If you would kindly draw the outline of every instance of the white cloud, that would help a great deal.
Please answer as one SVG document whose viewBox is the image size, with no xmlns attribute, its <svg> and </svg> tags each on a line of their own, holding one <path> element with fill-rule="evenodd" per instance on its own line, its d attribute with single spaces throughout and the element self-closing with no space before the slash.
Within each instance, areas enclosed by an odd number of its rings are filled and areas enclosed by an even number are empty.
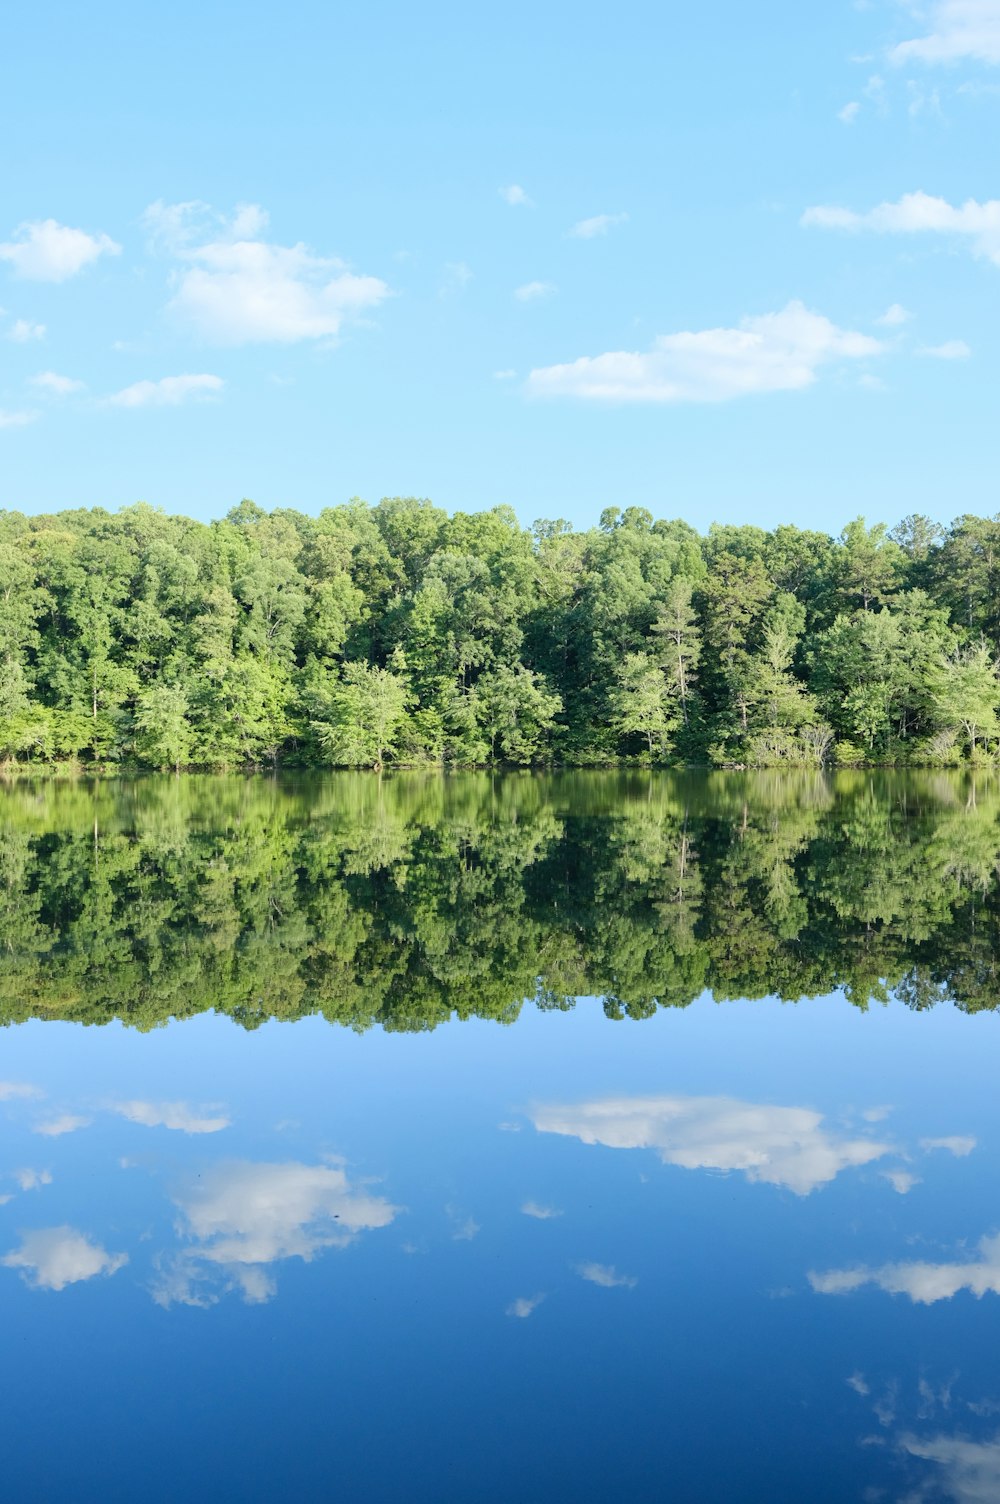
<svg viewBox="0 0 1000 1504">
<path fill-rule="evenodd" d="M 112 1110 L 134 1123 L 149 1127 L 162 1127 L 190 1134 L 205 1134 L 218 1132 L 230 1126 L 231 1119 L 215 1110 L 197 1109 L 185 1102 L 154 1102 L 142 1100 L 133 1100 L 114 1105 Z"/>
<path fill-rule="evenodd" d="M 870 1395 L 870 1387 L 862 1374 L 856 1371 L 846 1379 L 847 1386 L 863 1397 Z"/>
<path fill-rule="evenodd" d="M 900 1262 L 872 1268 L 864 1266 L 820 1272 L 810 1272 L 809 1279 L 813 1289 L 821 1294 L 843 1294 L 871 1285 L 893 1294 L 906 1294 L 914 1303 L 931 1304 L 965 1290 L 979 1297 L 987 1293 L 1000 1293 L 1000 1234 L 980 1240 L 978 1258 L 950 1263 L 934 1263 L 923 1261 Z"/>
<path fill-rule="evenodd" d="M 925 1138 L 920 1140 L 920 1147 L 926 1151 L 943 1150 L 951 1153 L 956 1157 L 967 1157 L 977 1146 L 977 1140 L 974 1136 L 958 1135 L 952 1135 L 934 1138 Z"/>
<path fill-rule="evenodd" d="M 191 398 L 199 399 L 217 395 L 225 385 L 223 378 L 210 374 L 186 374 L 157 380 L 142 380 L 123 389 L 107 399 L 109 404 L 129 408 L 153 406 L 175 406 Z"/>
<path fill-rule="evenodd" d="M 543 1292 L 530 1297 L 518 1297 L 507 1306 L 505 1314 L 516 1318 L 525 1319 L 531 1316 L 534 1311 L 542 1302 L 546 1298 Z"/>
<path fill-rule="evenodd" d="M 960 1437 L 940 1435 L 923 1438 L 912 1435 L 905 1435 L 900 1438 L 900 1445 L 911 1457 L 937 1464 L 942 1470 L 941 1480 L 945 1496 L 959 1504 L 986 1504 L 1000 1497 L 1000 1436 L 988 1442 L 977 1442 Z M 908 1496 L 915 1500 L 929 1497 L 925 1490 Z"/>
<path fill-rule="evenodd" d="M 887 1180 L 898 1194 L 905 1195 L 917 1185 L 921 1183 L 920 1178 L 909 1172 L 899 1169 L 890 1169 L 881 1172 L 883 1178 Z"/>
<path fill-rule="evenodd" d="M 916 355 L 951 361 L 968 359 L 972 352 L 970 346 L 963 340 L 956 339 L 948 341 L 936 346 L 919 346 Z"/>
<path fill-rule="evenodd" d="M 518 300 L 524 302 L 537 300 L 548 296 L 556 292 L 554 284 L 542 281 L 532 281 L 515 288 L 513 296 Z"/>
<path fill-rule="evenodd" d="M 384 1199 L 352 1186 L 343 1168 L 294 1162 L 271 1164 L 238 1162 L 210 1169 L 175 1198 L 191 1243 L 160 1276 L 153 1290 L 154 1299 L 165 1306 L 177 1301 L 196 1305 L 211 1304 L 217 1297 L 211 1284 L 213 1277 L 224 1279 L 223 1289 L 238 1288 L 249 1301 L 269 1298 L 275 1287 L 266 1266 L 293 1256 L 308 1261 L 323 1249 L 347 1246 L 361 1231 L 388 1226 L 400 1210 Z"/>
<path fill-rule="evenodd" d="M 891 50 L 890 57 L 893 63 L 900 65 L 914 60 L 930 64 L 951 63 L 967 59 L 996 64 L 1000 63 L 1000 3 L 996 0 L 939 0 L 930 8 L 929 29 L 925 35 L 902 42 Z"/>
<path fill-rule="evenodd" d="M 45 371 L 31 378 L 28 385 L 54 396 L 65 396 L 85 390 L 85 382 L 64 376 L 51 371 Z"/>
<path fill-rule="evenodd" d="M 573 238 L 589 239 L 606 235 L 611 228 L 624 223 L 629 219 L 627 213 L 601 214 L 579 221 L 572 226 L 568 233 Z"/>
<path fill-rule="evenodd" d="M 802 1196 L 833 1179 L 845 1169 L 866 1164 L 889 1153 L 889 1145 L 866 1139 L 842 1139 L 824 1127 L 822 1115 L 810 1109 L 756 1104 L 728 1098 L 660 1096 L 645 1098 L 613 1098 L 570 1106 L 542 1106 L 535 1111 L 534 1124 L 539 1131 L 570 1135 L 586 1143 L 621 1149 L 646 1148 L 656 1150 L 664 1163 L 689 1169 L 708 1169 L 742 1172 L 748 1180 L 783 1186 Z"/>
<path fill-rule="evenodd" d="M 981 202 L 971 199 L 954 207 L 944 199 L 918 191 L 903 195 L 897 202 L 884 202 L 869 211 L 859 212 L 835 205 L 820 205 L 807 208 L 800 221 L 804 226 L 853 232 L 868 231 L 891 234 L 932 233 L 968 238 L 975 255 L 985 257 L 1000 265 L 1000 198 Z"/>
<path fill-rule="evenodd" d="M 0 1081 L 0 1101 L 37 1099 L 44 1095 L 43 1090 L 34 1084 L 22 1082 Z"/>
<path fill-rule="evenodd" d="M 853 124 L 860 110 L 860 105 L 858 101 L 851 101 L 844 105 L 837 113 L 837 118 L 843 123 L 848 125 Z"/>
<path fill-rule="evenodd" d="M 516 370 L 509 368 L 505 368 L 494 371 L 493 375 L 495 380 L 506 381 L 514 379 L 517 374 Z"/>
<path fill-rule="evenodd" d="M 888 327 L 898 327 L 910 321 L 914 315 L 899 303 L 893 303 L 886 310 L 875 322 L 880 325 Z"/>
<path fill-rule="evenodd" d="M 27 222 L 17 226 L 12 240 L 0 244 L 0 261 L 8 261 L 19 276 L 29 280 L 61 282 L 75 275 L 103 255 L 118 255 L 122 248 L 103 233 L 95 236 L 82 230 L 62 225 L 53 219 Z"/>
<path fill-rule="evenodd" d="M 860 359 L 880 354 L 885 347 L 873 337 L 839 327 L 795 300 L 777 313 L 744 318 L 736 328 L 721 328 L 659 336 L 649 352 L 613 352 L 531 371 L 528 392 L 538 396 L 567 396 L 607 402 L 714 402 L 757 393 L 799 390 L 814 384 L 821 367 L 840 360 Z"/>
<path fill-rule="evenodd" d="M 472 1215 L 466 1216 L 451 1206 L 445 1208 L 447 1216 L 453 1225 L 452 1238 L 456 1241 L 470 1241 L 476 1237 L 481 1230 L 481 1226 Z"/>
<path fill-rule="evenodd" d="M 564 1215 L 561 1209 L 529 1200 L 524 1203 L 520 1209 L 523 1214 L 538 1220 L 548 1220 Z"/>
<path fill-rule="evenodd" d="M 499 194 L 510 207 L 532 207 L 532 201 L 521 186 L 515 183 L 499 189 Z"/>
<path fill-rule="evenodd" d="M 593 1262 L 588 1262 L 574 1266 L 581 1278 L 604 1288 L 634 1288 L 638 1280 L 632 1276 L 620 1274 L 611 1266 Z"/>
<path fill-rule="evenodd" d="M 5 1267 L 21 1270 L 27 1283 L 33 1287 L 59 1291 L 70 1285 L 100 1275 L 112 1275 L 129 1261 L 125 1253 L 111 1254 L 100 1245 L 92 1242 L 69 1225 L 35 1230 L 23 1235 L 20 1247 L 0 1260 Z"/>
<path fill-rule="evenodd" d="M 36 420 L 39 416 L 38 412 L 27 410 L 10 410 L 0 409 L 0 430 L 7 428 L 17 428 L 26 426 Z"/>
<path fill-rule="evenodd" d="M 17 319 L 8 331 L 7 338 L 16 343 L 27 343 L 31 341 L 44 339 L 46 331 L 46 325 L 38 323 L 34 323 L 25 319 Z"/>
<path fill-rule="evenodd" d="M 30 1168 L 25 1168 L 12 1173 L 21 1190 L 27 1192 L 52 1183 L 52 1173 L 48 1170 L 37 1170 Z"/>
<path fill-rule="evenodd" d="M 260 205 L 239 205 L 231 217 L 218 216 L 200 201 L 169 205 L 159 202 L 148 207 L 143 220 L 154 245 L 166 249 L 180 263 L 175 279 L 176 290 L 168 308 L 205 340 L 221 344 L 286 343 L 337 337 L 345 321 L 375 307 L 390 294 L 387 285 L 378 278 L 353 274 L 339 258 L 317 256 L 303 244 L 285 246 L 259 239 L 269 220 Z"/>
<path fill-rule="evenodd" d="M 90 1125 L 92 1120 L 88 1117 L 66 1113 L 37 1125 L 34 1129 L 35 1133 L 49 1137 L 57 1137 L 80 1130 Z"/>
</svg>

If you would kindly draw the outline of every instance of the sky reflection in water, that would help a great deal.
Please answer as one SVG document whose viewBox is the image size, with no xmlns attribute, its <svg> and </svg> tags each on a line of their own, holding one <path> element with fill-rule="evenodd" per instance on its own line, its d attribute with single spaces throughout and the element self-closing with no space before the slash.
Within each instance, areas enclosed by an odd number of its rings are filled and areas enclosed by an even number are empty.
<svg viewBox="0 0 1000 1504">
<path fill-rule="evenodd" d="M 474 1018 L 429 1032 L 351 1032 L 314 1017 L 247 1030 L 207 1013 L 148 1032 L 33 1020 L 0 1032 L 0 1382 L 6 1419 L 5 1496 L 19 1501 L 172 1499 L 603 1500 L 985 1500 L 1000 1496 L 1000 1229 L 995 1017 L 944 1005 L 916 1012 L 897 1001 L 864 1013 L 836 994 L 797 1004 L 708 1000 L 614 1022 L 596 998 L 581 998 L 573 1011 L 524 1009 L 513 1028 Z"/>
</svg>

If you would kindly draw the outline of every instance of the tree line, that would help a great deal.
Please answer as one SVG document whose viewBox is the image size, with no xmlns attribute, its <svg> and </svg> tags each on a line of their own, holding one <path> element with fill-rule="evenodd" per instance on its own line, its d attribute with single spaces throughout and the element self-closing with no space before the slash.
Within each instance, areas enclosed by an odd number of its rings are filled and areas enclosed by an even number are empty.
<svg viewBox="0 0 1000 1504">
<path fill-rule="evenodd" d="M 0 763 L 143 768 L 302 766 L 669 763 L 751 767 L 904 762 L 938 765 L 992 759 L 1000 753 L 1000 518 L 960 517 L 947 529 L 913 515 L 891 530 L 856 519 L 837 537 L 795 527 L 711 526 L 703 536 L 683 521 L 655 520 L 645 508 L 607 509 L 596 528 L 580 533 L 561 520 L 522 527 L 510 507 L 450 515 L 423 499 L 398 498 L 326 508 L 316 517 L 244 502 L 208 525 L 139 505 L 118 511 L 77 510 L 36 517 L 0 511 Z"/>
<path fill-rule="evenodd" d="M 511 1024 L 526 1004 L 568 1010 L 580 995 L 599 997 L 609 1019 L 644 1019 L 664 1006 L 684 1007 L 708 991 L 717 1001 L 775 996 L 791 1001 L 839 990 L 858 1008 L 894 996 L 918 1010 L 949 1000 L 967 1012 L 995 1009 L 1000 994 L 1000 781 L 978 771 L 866 772 L 565 772 L 558 775 L 407 772 L 376 779 L 361 773 L 282 775 L 279 779 L 204 776 L 17 781 L 0 803 L 0 1024 L 46 1017 L 98 1024 L 117 1019 L 142 1029 L 213 1009 L 245 1027 L 317 1014 L 353 1029 L 422 1030 L 473 1016 Z"/>
</svg>

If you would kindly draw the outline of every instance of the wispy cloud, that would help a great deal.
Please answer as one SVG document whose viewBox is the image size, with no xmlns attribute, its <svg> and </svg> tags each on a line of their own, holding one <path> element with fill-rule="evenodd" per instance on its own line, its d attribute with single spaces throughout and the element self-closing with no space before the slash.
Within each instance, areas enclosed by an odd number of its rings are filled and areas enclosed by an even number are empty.
<svg viewBox="0 0 1000 1504">
<path fill-rule="evenodd" d="M 28 280 L 59 282 L 67 280 L 104 255 L 118 255 L 122 248 L 104 233 L 93 235 L 83 230 L 63 225 L 52 219 L 22 223 L 14 230 L 12 240 L 0 243 L 0 260 L 10 263 L 17 275 Z"/>
<path fill-rule="evenodd" d="M 89 1127 L 93 1119 L 84 1116 L 66 1113 L 36 1125 L 33 1131 L 38 1134 L 49 1137 L 58 1137 Z"/>
<path fill-rule="evenodd" d="M 213 1134 L 231 1126 L 231 1118 L 218 1110 L 192 1107 L 188 1102 L 157 1102 L 142 1100 L 132 1100 L 113 1105 L 112 1110 L 134 1123 L 149 1127 L 161 1127 L 190 1134 Z"/>
<path fill-rule="evenodd" d="M 568 233 L 572 238 L 589 239 L 606 235 L 610 229 L 628 221 L 628 214 L 623 212 L 612 214 L 601 214 L 580 220 L 571 227 Z"/>
<path fill-rule="evenodd" d="M 128 408 L 176 406 L 191 399 L 203 399 L 219 395 L 225 384 L 222 378 L 211 374 L 184 374 L 155 380 L 142 380 L 123 389 L 107 399 L 109 404 Z"/>
<path fill-rule="evenodd" d="M 521 1207 L 522 1214 L 538 1220 L 547 1220 L 559 1217 L 563 1215 L 562 1209 L 539 1203 L 533 1200 L 528 1200 Z"/>
<path fill-rule="evenodd" d="M 519 1297 L 513 1300 L 506 1308 L 506 1315 L 521 1319 L 528 1319 L 546 1297 L 544 1293 L 539 1293 L 529 1297 Z"/>
<path fill-rule="evenodd" d="M 638 1282 L 635 1277 L 618 1273 L 613 1266 L 592 1262 L 586 1262 L 573 1266 L 581 1278 L 604 1288 L 634 1288 Z"/>
<path fill-rule="evenodd" d="M 514 291 L 514 298 L 521 302 L 535 301 L 553 295 L 557 290 L 554 284 L 543 281 L 532 281 L 517 287 Z"/>
<path fill-rule="evenodd" d="M 510 207 L 533 207 L 533 202 L 519 184 L 512 184 L 499 189 L 499 194 Z"/>
<path fill-rule="evenodd" d="M 12 325 L 7 334 L 7 338 L 16 343 L 27 343 L 44 339 L 46 332 L 46 325 L 19 318 Z"/>
<path fill-rule="evenodd" d="M 856 233 L 863 231 L 886 234 L 935 234 L 963 238 L 970 242 L 973 253 L 1000 265 L 1000 198 L 981 202 L 970 198 L 960 205 L 952 205 L 944 199 L 918 191 L 904 195 L 896 202 L 884 202 L 869 210 L 860 212 L 837 205 L 818 205 L 807 208 L 801 218 L 803 226 Z"/>
<path fill-rule="evenodd" d="M 880 1172 L 898 1194 L 904 1195 L 921 1183 L 920 1178 L 910 1172 L 900 1169 L 888 1169 Z"/>
<path fill-rule="evenodd" d="M 964 340 L 954 339 L 935 346 L 919 346 L 916 351 L 917 356 L 929 357 L 949 361 L 964 360 L 969 358 L 972 353 L 970 346 Z"/>
<path fill-rule="evenodd" d="M 12 1172 L 13 1176 L 22 1191 L 28 1192 L 52 1184 L 52 1174 L 48 1169 L 39 1170 L 31 1168 L 25 1168 Z"/>
<path fill-rule="evenodd" d="M 34 1084 L 25 1082 L 0 1081 L 0 1101 L 21 1100 L 27 1100 L 40 1098 L 45 1095 L 41 1088 Z"/>
<path fill-rule="evenodd" d="M 966 1135 L 952 1135 L 943 1137 L 927 1138 L 920 1139 L 920 1147 L 927 1151 L 943 1150 L 949 1152 L 956 1157 L 964 1157 L 969 1155 L 977 1146 L 978 1141 L 975 1137 Z"/>
<path fill-rule="evenodd" d="M 899 303 L 892 303 L 875 322 L 880 325 L 887 327 L 899 327 L 910 321 L 913 317 L 912 313 Z"/>
<path fill-rule="evenodd" d="M 439 298 L 446 298 L 464 292 L 474 275 L 471 269 L 464 261 L 445 263 L 444 274 L 438 292 Z"/>
<path fill-rule="evenodd" d="M 891 50 L 890 57 L 893 64 L 900 65 L 915 61 L 931 64 L 950 63 L 971 59 L 992 64 L 1000 64 L 1000 3 L 996 0 L 938 0 L 930 9 L 926 34 L 902 42 Z"/>
<path fill-rule="evenodd" d="M 29 425 L 37 419 L 39 415 L 38 411 L 28 410 L 14 410 L 0 409 L 0 429 L 19 428 Z"/>
<path fill-rule="evenodd" d="M 40 1229 L 24 1234 L 19 1248 L 9 1253 L 0 1261 L 5 1267 L 19 1270 L 29 1285 L 35 1288 L 59 1291 L 69 1285 L 101 1275 L 111 1276 L 129 1261 L 126 1253 L 111 1253 L 76 1229 L 64 1226 Z"/>
<path fill-rule="evenodd" d="M 837 113 L 837 118 L 846 125 L 850 125 L 854 123 L 860 110 L 860 103 L 857 101 L 850 101 L 841 108 Z"/>
<path fill-rule="evenodd" d="M 809 1280 L 813 1289 L 820 1294 L 843 1295 L 870 1285 L 892 1294 L 905 1294 L 915 1303 L 930 1304 L 949 1298 L 965 1289 L 979 1298 L 987 1293 L 1000 1293 L 1000 1234 L 980 1240 L 977 1257 L 949 1262 L 908 1261 L 886 1264 L 878 1267 L 860 1266 L 809 1273 Z"/>
<path fill-rule="evenodd" d="M 615 351 L 531 371 L 527 391 L 535 396 L 562 396 L 617 403 L 717 402 L 759 393 L 800 390 L 814 384 L 822 367 L 839 361 L 863 359 L 881 354 L 884 345 L 869 335 L 839 328 L 825 317 L 806 308 L 801 302 L 792 302 L 777 313 L 744 318 L 736 328 L 719 328 L 660 336 L 647 352 Z"/>
<path fill-rule="evenodd" d="M 75 379 L 50 371 L 45 371 L 29 379 L 29 385 L 38 390 L 52 396 L 61 397 L 84 391 L 86 385 L 83 381 Z"/>
</svg>

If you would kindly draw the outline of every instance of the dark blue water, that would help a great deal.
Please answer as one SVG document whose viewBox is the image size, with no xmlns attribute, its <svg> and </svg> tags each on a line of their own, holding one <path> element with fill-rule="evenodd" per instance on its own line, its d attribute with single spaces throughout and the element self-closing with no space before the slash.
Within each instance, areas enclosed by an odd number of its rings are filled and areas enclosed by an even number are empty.
<svg viewBox="0 0 1000 1504">
<path fill-rule="evenodd" d="M 477 1019 L 423 1034 L 353 1033 L 314 1018 L 247 1031 L 209 1014 L 144 1033 L 31 1020 L 0 1035 L 0 1305 L 3 1498 L 28 1504 L 196 1500 L 579 1501 L 860 1501 L 1000 1498 L 1000 1120 L 997 1017 L 943 1007 L 916 1013 L 895 1002 L 863 1014 L 838 995 L 796 1004 L 700 1001 L 635 1022 L 611 1023 L 593 998 L 569 1013 L 526 1011 L 510 1028 Z"/>
</svg>

